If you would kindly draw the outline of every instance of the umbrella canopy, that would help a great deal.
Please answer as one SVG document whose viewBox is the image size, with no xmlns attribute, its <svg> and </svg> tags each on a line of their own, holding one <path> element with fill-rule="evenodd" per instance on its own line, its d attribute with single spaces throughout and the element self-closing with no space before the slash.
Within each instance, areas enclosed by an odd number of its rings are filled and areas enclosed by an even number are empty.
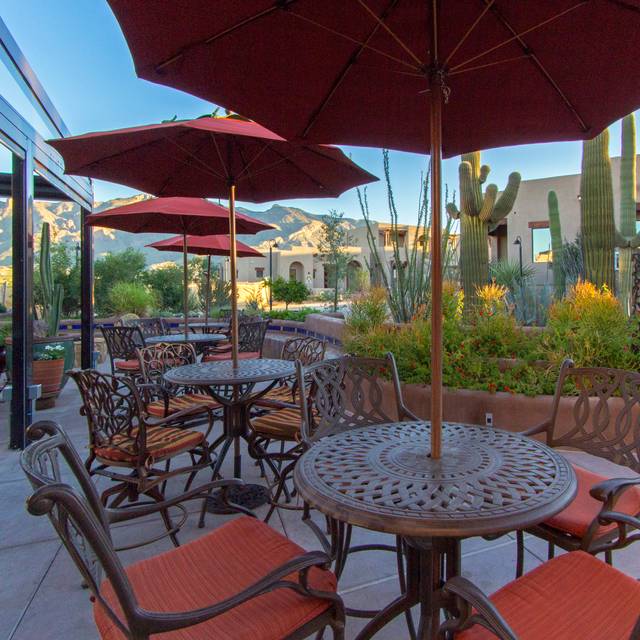
<svg viewBox="0 0 640 640">
<path fill-rule="evenodd" d="M 183 275 L 184 279 L 183 296 L 184 326 L 185 336 L 188 332 L 188 267 L 187 263 L 188 243 L 188 234 L 202 235 L 230 233 L 229 210 L 201 198 L 172 197 L 145 199 L 132 204 L 110 209 L 97 214 L 91 214 L 85 221 L 87 225 L 116 229 L 134 233 L 158 232 L 163 233 L 181 233 L 180 249 L 183 253 Z M 273 227 L 251 217 L 239 214 L 236 223 L 238 229 L 243 233 L 253 234 Z"/>
<path fill-rule="evenodd" d="M 632 88 L 640 74 L 640 57 L 629 52 L 629 42 L 635 42 L 640 25 L 639 0 L 551 0 L 528 2 L 521 0 L 487 0 L 475 3 L 462 0 L 397 2 L 386 0 L 289 0 L 281 3 L 270 0 L 191 0 L 187 5 L 170 0 L 154 0 L 152 14 L 147 3 L 136 0 L 108 0 L 121 26 L 140 77 L 183 90 L 257 120 L 288 139 L 383 147 L 428 153 L 431 141 L 428 93 L 432 76 L 442 74 L 449 98 L 442 115 L 442 145 L 444 157 L 480 149 L 526 143 L 590 138 L 638 106 L 638 93 Z M 438 6 L 438 43 L 434 46 L 432 28 L 433 5 Z"/>
<path fill-rule="evenodd" d="M 192 254 L 205 255 L 228 256 L 230 253 L 230 244 L 228 236 L 222 235 L 217 235 L 213 236 L 187 236 L 187 252 Z M 171 238 L 152 243 L 145 246 L 161 251 L 183 252 L 183 236 L 176 236 Z M 264 257 L 264 255 L 250 246 L 236 240 L 236 255 L 238 258 L 249 257 Z"/>
<path fill-rule="evenodd" d="M 334 197 L 353 187 L 378 180 L 347 158 L 341 150 L 327 146 L 290 143 L 256 123 L 236 118 L 205 118 L 96 133 L 49 141 L 65 159 L 65 172 L 118 182 L 160 196 L 228 197 L 229 201 L 230 266 L 231 270 L 232 360 L 234 366 L 238 366 L 236 244 L 236 221 L 235 208 L 236 190 L 241 187 L 243 200 L 259 202 L 283 198 L 306 197 Z"/>
<path fill-rule="evenodd" d="M 175 233 L 199 236 L 229 233 L 229 209 L 200 198 L 180 197 L 170 197 L 168 198 L 150 198 L 131 204 L 106 210 L 87 217 L 86 223 L 92 226 L 105 227 L 135 233 Z M 273 226 L 242 214 L 236 214 L 236 232 L 244 234 L 253 234 L 273 228 Z"/>
<path fill-rule="evenodd" d="M 441 456 L 442 391 L 441 157 L 484 148 L 537 142 L 591 138 L 614 120 L 627 114 L 640 104 L 640 58 L 628 50 L 640 27 L 640 0 L 548 0 L 539 3 L 520 0 L 485 0 L 476 4 L 463 0 L 426 0 L 407 2 L 392 0 L 281 0 L 250 0 L 240 3 L 233 0 L 194 0 L 186 7 L 171 0 L 157 0 L 150 15 L 147 5 L 136 0 L 108 0 L 122 27 L 140 77 L 184 90 L 254 118 L 289 139 L 385 147 L 431 153 L 431 211 L 432 344 L 431 457 Z"/>
<path fill-rule="evenodd" d="M 121 183 L 157 196 L 229 197 L 229 187 L 232 182 L 241 192 L 243 200 L 257 203 L 285 198 L 321 197 L 336 197 L 351 188 L 377 180 L 377 178 L 355 164 L 338 148 L 320 145 L 302 145 L 291 143 L 254 122 L 232 118 L 203 117 L 198 119 L 157 124 L 55 139 L 48 142 L 64 157 L 66 172 Z"/>
</svg>

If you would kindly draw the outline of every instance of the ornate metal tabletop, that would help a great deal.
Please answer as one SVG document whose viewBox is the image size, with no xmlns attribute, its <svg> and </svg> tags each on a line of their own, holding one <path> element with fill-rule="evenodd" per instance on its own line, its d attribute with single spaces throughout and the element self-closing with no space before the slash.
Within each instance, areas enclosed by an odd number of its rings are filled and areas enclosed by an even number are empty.
<svg viewBox="0 0 640 640">
<path fill-rule="evenodd" d="M 145 342 L 150 345 L 162 343 L 184 343 L 184 342 L 192 344 L 212 344 L 226 339 L 224 335 L 218 334 L 189 333 L 185 336 L 183 332 L 178 334 L 174 334 L 150 337 L 146 338 Z"/>
<path fill-rule="evenodd" d="M 211 329 L 220 330 L 229 329 L 229 322 L 217 321 L 211 321 L 207 323 L 203 322 L 189 322 L 189 329 Z M 179 326 L 183 327 L 183 323 Z"/>
<path fill-rule="evenodd" d="M 295 362 L 276 359 L 248 359 L 239 361 L 237 369 L 233 367 L 231 361 L 216 361 L 200 363 L 178 367 L 167 372 L 164 377 L 169 383 L 191 386 L 209 386 L 240 385 L 271 381 L 295 375 Z"/>
<path fill-rule="evenodd" d="M 575 473 L 566 459 L 543 444 L 526 437 L 493 428 L 452 424 L 443 425 L 443 457 L 437 461 L 429 457 L 429 423 L 406 422 L 366 427 L 322 439 L 303 455 L 295 468 L 294 481 L 302 497 L 314 507 L 333 518 L 355 525 L 408 537 L 450 537 L 459 538 L 496 533 L 526 527 L 542 521 L 566 507 L 576 493 Z"/>
</svg>

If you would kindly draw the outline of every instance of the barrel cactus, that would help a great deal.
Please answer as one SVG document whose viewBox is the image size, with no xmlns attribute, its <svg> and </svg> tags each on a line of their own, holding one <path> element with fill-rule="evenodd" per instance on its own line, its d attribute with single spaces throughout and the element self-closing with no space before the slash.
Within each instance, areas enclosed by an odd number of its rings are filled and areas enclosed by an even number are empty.
<svg viewBox="0 0 640 640">
<path fill-rule="evenodd" d="M 39 267 L 42 292 L 42 303 L 43 319 L 46 325 L 47 336 L 54 337 L 58 335 L 59 326 L 62 310 L 62 305 L 64 293 L 62 285 L 55 283 L 51 261 L 51 255 L 50 248 L 51 244 L 49 223 L 44 222 L 42 226 L 40 249 L 40 262 Z"/>
<path fill-rule="evenodd" d="M 554 289 L 554 294 L 557 299 L 561 299 L 564 296 L 566 284 L 566 275 L 563 266 L 563 242 L 558 202 L 557 196 L 555 191 L 550 191 L 548 195 L 548 212 L 551 240 L 553 267 Z"/>
<path fill-rule="evenodd" d="M 490 171 L 490 166 L 480 164 L 480 151 L 463 155 L 459 168 L 460 196 L 460 209 L 453 203 L 447 204 L 447 213 L 460 221 L 460 265 L 466 310 L 477 306 L 477 289 L 487 284 L 489 277 L 488 233 L 511 211 L 517 195 L 521 179 L 520 174 L 516 172 L 510 173 L 507 186 L 498 198 L 498 187 L 494 184 L 489 184 L 483 194 L 482 187 Z"/>
</svg>

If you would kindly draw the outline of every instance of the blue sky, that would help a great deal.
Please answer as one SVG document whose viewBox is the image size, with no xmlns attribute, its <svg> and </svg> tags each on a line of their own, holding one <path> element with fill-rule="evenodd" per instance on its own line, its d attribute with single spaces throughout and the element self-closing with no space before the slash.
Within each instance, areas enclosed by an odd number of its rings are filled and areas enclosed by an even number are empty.
<svg viewBox="0 0 640 640">
<path fill-rule="evenodd" d="M 212 105 L 187 94 L 137 79 L 127 47 L 116 21 L 104 0 L 1 0 L 0 13 L 73 134 L 156 122 L 176 115 L 181 118 L 195 117 L 212 111 Z M 483 161 L 493 168 L 489 179 L 502 189 L 510 172 L 517 169 L 525 180 L 579 172 L 581 149 L 580 143 L 557 143 L 488 150 L 483 153 Z M 415 221 L 420 177 L 428 158 L 414 154 L 392 152 L 392 169 L 395 193 L 402 223 Z M 280 202 L 321 214 L 335 208 L 352 217 L 360 217 L 356 194 L 354 189 L 338 199 L 292 200 Z M 383 178 L 381 150 L 351 147 L 343 148 L 354 160 L 372 173 Z M 382 182 L 369 187 L 369 200 L 374 218 L 387 220 L 386 193 Z M 96 200 L 131 194 L 131 190 L 119 185 L 95 182 Z M 451 191 L 457 188 L 457 168 L 459 159 L 455 158 L 444 162 L 443 176 Z M 620 131 L 618 123 L 611 128 L 611 155 L 618 155 Z M 270 203 L 248 206 L 255 209 L 267 209 Z"/>
</svg>

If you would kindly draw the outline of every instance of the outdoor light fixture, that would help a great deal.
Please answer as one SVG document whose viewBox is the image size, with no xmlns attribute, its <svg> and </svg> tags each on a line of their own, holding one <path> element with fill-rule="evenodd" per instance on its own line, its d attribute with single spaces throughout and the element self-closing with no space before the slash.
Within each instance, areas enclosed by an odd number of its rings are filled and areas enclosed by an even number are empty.
<svg viewBox="0 0 640 640">
<path fill-rule="evenodd" d="M 513 244 L 517 246 L 518 246 L 519 254 L 519 268 L 521 281 L 522 283 L 523 273 L 523 269 L 522 246 L 522 240 L 520 236 L 518 235 L 514 241 Z"/>
</svg>

